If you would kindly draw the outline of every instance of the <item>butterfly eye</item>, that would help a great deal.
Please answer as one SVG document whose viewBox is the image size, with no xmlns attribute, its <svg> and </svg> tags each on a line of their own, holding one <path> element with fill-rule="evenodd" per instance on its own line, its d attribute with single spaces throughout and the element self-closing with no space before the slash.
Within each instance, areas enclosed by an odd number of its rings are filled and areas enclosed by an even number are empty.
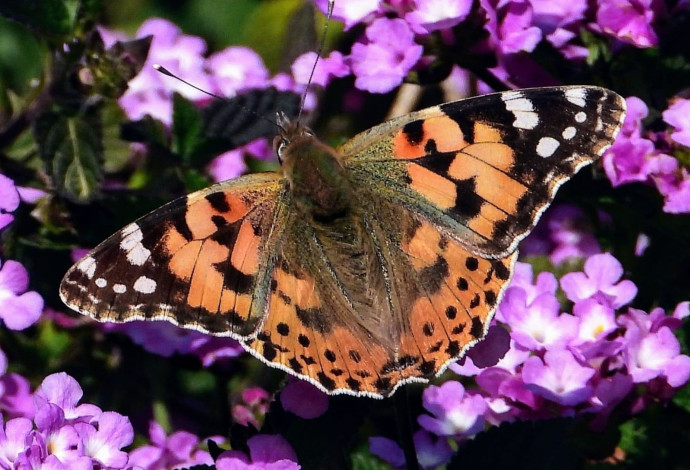
<svg viewBox="0 0 690 470">
<path fill-rule="evenodd" d="M 284 149 L 287 145 L 288 144 L 288 140 L 283 137 L 279 136 L 276 136 L 273 141 L 273 147 L 279 159 L 281 159 L 281 155 Z"/>
</svg>

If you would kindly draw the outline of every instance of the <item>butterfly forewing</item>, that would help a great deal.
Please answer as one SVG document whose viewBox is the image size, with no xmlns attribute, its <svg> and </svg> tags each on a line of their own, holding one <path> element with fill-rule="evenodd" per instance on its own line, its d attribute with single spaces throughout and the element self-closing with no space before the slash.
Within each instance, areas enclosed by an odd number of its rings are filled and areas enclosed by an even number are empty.
<svg viewBox="0 0 690 470">
<path fill-rule="evenodd" d="M 242 338 L 253 334 L 264 315 L 269 278 L 264 275 L 268 254 L 264 248 L 279 236 L 281 224 L 276 208 L 280 207 L 285 189 L 281 175 L 267 173 L 222 183 L 177 200 L 137 220 L 109 238 L 71 268 L 62 281 L 60 292 L 63 301 L 72 308 L 102 321 L 123 322 L 137 320 L 165 319 L 178 325 L 214 334 Z"/>
<path fill-rule="evenodd" d="M 552 201 L 558 187 L 581 168 L 600 157 L 616 136 L 625 114 L 625 102 L 619 95 L 599 87 L 552 87 L 497 93 L 440 105 L 396 119 L 357 136 L 341 147 L 356 184 L 372 189 L 380 196 L 400 203 L 424 216 L 433 223 L 448 228 L 461 243 L 477 254 L 494 257 L 509 254 L 532 228 L 547 205 Z M 382 176 L 385 181 L 377 185 L 372 182 Z M 386 137 L 373 138 L 382 132 Z"/>
</svg>

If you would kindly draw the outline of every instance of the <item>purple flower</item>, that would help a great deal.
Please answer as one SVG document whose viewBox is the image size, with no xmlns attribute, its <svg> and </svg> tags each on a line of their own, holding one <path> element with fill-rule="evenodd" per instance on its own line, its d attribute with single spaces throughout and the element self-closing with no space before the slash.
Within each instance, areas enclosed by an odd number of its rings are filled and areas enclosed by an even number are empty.
<svg viewBox="0 0 690 470">
<path fill-rule="evenodd" d="M 648 331 L 630 324 L 625 334 L 626 346 L 623 355 L 629 373 L 635 383 L 647 382 L 657 377 L 663 377 L 671 387 L 679 387 L 685 384 L 690 377 L 690 357 L 680 354 L 680 344 L 669 327 L 663 326 L 655 331 Z"/>
<path fill-rule="evenodd" d="M 347 29 L 373 15 L 379 8 L 380 0 L 348 0 L 346 1 L 336 1 L 334 5 L 333 14 L 333 18 L 344 22 L 346 30 Z M 328 0 L 313 0 L 317 7 L 325 14 L 328 9 Z"/>
<path fill-rule="evenodd" d="M 665 200 L 663 208 L 664 212 L 676 214 L 690 212 L 690 174 L 684 167 L 679 171 L 674 174 L 656 175 L 654 180 L 658 190 L 665 198 Z M 677 164 L 677 160 L 673 159 L 674 164 Z"/>
<path fill-rule="evenodd" d="M 15 373 L 0 375 L 0 408 L 6 417 L 25 417 L 29 418 L 34 416 L 35 412 L 34 400 L 30 385 L 27 379 L 20 375 Z"/>
<path fill-rule="evenodd" d="M 350 59 L 353 73 L 356 77 L 355 86 L 360 89 L 375 93 L 385 93 L 399 85 L 408 73 L 421 57 L 423 50 L 422 46 L 414 43 L 414 35 L 406 22 L 400 19 L 378 18 L 366 30 L 367 43 L 354 43 L 351 52 Z"/>
<path fill-rule="evenodd" d="M 601 304 L 594 299 L 589 298 L 574 305 L 573 311 L 574 315 L 579 318 L 579 327 L 577 337 L 577 342 L 580 343 L 594 342 L 604 337 L 617 328 L 614 310 L 607 305 Z"/>
<path fill-rule="evenodd" d="M 415 448 L 417 455 L 418 462 L 423 469 L 435 469 L 448 462 L 454 453 L 447 440 L 443 438 L 439 438 L 423 430 L 419 430 L 414 434 L 413 439 Z M 401 468 L 405 467 L 405 460 L 403 451 L 395 441 L 387 438 L 374 436 L 369 438 L 370 453 L 380 458 L 395 468 Z"/>
<path fill-rule="evenodd" d="M 533 25 L 533 12 L 532 7 L 528 1 L 522 0 L 506 2 L 501 0 L 480 0 L 480 4 L 488 16 L 488 21 L 485 26 L 499 54 L 513 54 L 519 52 L 531 52 L 542 39 L 542 32 L 538 27 Z"/>
<path fill-rule="evenodd" d="M 479 395 L 466 393 L 464 387 L 458 381 L 448 381 L 440 386 L 428 386 L 423 393 L 423 406 L 435 416 L 422 415 L 417 418 L 420 426 L 428 431 L 440 436 L 470 436 L 480 431 L 484 425 L 484 419 L 483 415 L 487 409 L 487 405 L 483 397 Z"/>
<path fill-rule="evenodd" d="M 26 448 L 27 444 L 30 440 L 29 436 L 34 427 L 30 419 L 24 418 L 16 418 L 6 422 L 0 429 L 0 466 L 5 469 L 10 469 L 14 468 L 14 463 L 17 458 Z"/>
<path fill-rule="evenodd" d="M 73 425 L 82 441 L 84 455 L 91 457 L 99 463 L 108 467 L 124 467 L 128 462 L 128 454 L 120 449 L 131 444 L 134 436 L 132 425 L 126 417 L 114 412 L 103 412 L 98 418 L 97 423 L 92 424 L 80 422 Z"/>
<path fill-rule="evenodd" d="M 676 98 L 672 103 L 662 114 L 664 121 L 671 126 L 674 127 L 674 131 L 671 135 L 671 138 L 678 143 L 687 147 L 690 147 L 690 100 L 686 99 Z"/>
<path fill-rule="evenodd" d="M 216 468 L 219 470 L 299 470 L 301 467 L 297 462 L 296 454 L 288 442 L 281 435 L 255 435 L 247 440 L 247 445 L 249 449 L 249 456 L 240 451 L 226 451 L 221 454 L 216 461 Z"/>
<path fill-rule="evenodd" d="M 585 263 L 583 272 L 568 273 L 561 278 L 561 285 L 568 299 L 574 302 L 578 302 L 592 297 L 603 304 L 618 308 L 630 302 L 637 293 L 637 288 L 632 281 L 626 280 L 618 282 L 623 274 L 622 264 L 609 253 L 592 255 Z"/>
<path fill-rule="evenodd" d="M 227 96 L 233 96 L 242 90 L 250 88 L 262 88 L 268 85 L 269 73 L 260 56 L 250 48 L 235 46 L 211 55 L 206 62 L 206 66 L 211 73 L 214 86 L 214 92 Z"/>
<path fill-rule="evenodd" d="M 580 23 L 584 18 L 587 9 L 587 0 L 581 0 L 563 1 L 559 2 L 551 0 L 530 0 L 533 10 L 533 24 L 541 29 L 542 33 L 553 46 L 559 49 L 569 59 L 581 58 L 586 57 L 588 53 L 587 48 L 569 43 L 579 36 Z"/>
<path fill-rule="evenodd" d="M 186 467 L 196 465 L 212 465 L 213 460 L 208 452 L 197 449 L 200 440 L 197 436 L 185 431 L 177 431 L 168 436 L 159 424 L 153 421 L 149 425 L 149 436 L 152 445 L 147 445 L 136 448 L 130 453 L 128 465 L 142 468 L 146 470 L 155 470 L 169 468 Z"/>
<path fill-rule="evenodd" d="M 14 184 L 13 180 L 2 174 L 0 174 L 0 230 L 7 226 L 14 220 L 14 217 L 9 213 L 14 211 L 18 208 L 20 201 L 20 197 L 17 189 Z"/>
<path fill-rule="evenodd" d="M 136 38 L 152 35 L 153 39 L 146 62 L 139 74 L 130 81 L 128 91 L 120 98 L 119 103 L 130 119 L 139 119 L 148 114 L 170 126 L 172 118 L 172 92 L 175 91 L 192 100 L 208 100 L 207 95 L 174 79 L 164 76 L 153 68 L 154 63 L 161 65 L 184 80 L 188 81 L 203 89 L 211 89 L 212 82 L 204 70 L 205 60 L 203 56 L 207 47 L 201 38 L 182 34 L 180 28 L 165 19 L 153 18 L 143 23 L 137 32 Z"/>
<path fill-rule="evenodd" d="M 210 163 L 208 167 L 208 172 L 212 177 L 215 182 L 219 182 L 236 178 L 247 171 L 247 167 L 244 161 L 244 153 L 242 149 L 233 149 L 217 156 Z"/>
<path fill-rule="evenodd" d="M 548 255 L 552 263 L 557 265 L 574 258 L 586 257 L 601 252 L 600 245 L 594 236 L 588 219 L 578 207 L 571 205 L 558 205 L 550 208 L 536 229 L 521 245 L 521 253 L 529 255 Z"/>
<path fill-rule="evenodd" d="M 658 38 L 652 26 L 655 14 L 652 8 L 653 0 L 599 0 L 596 18 L 598 25 L 604 33 L 640 48 L 652 47 L 658 45 Z"/>
<path fill-rule="evenodd" d="M 531 357 L 525 363 L 522 370 L 522 377 L 527 388 L 537 394 L 557 403 L 567 406 L 579 404 L 589 399 L 592 393 L 592 387 L 587 383 L 594 375 L 596 371 L 589 367 L 581 365 L 568 350 L 550 350 L 545 353 L 543 362 L 539 357 Z"/>
<path fill-rule="evenodd" d="M 311 83 L 324 87 L 328 85 L 333 78 L 341 78 L 349 75 L 350 69 L 341 52 L 333 51 L 326 57 L 319 59 L 314 70 Z M 298 57 L 293 63 L 291 69 L 296 83 L 303 85 L 307 84 L 316 60 L 316 52 L 308 52 Z"/>
<path fill-rule="evenodd" d="M 430 33 L 437 30 L 450 28 L 458 24 L 464 20 L 470 12 L 472 7 L 472 0 L 414 0 L 414 9 L 405 15 L 405 19 L 416 33 L 421 34 Z"/>
<path fill-rule="evenodd" d="M 509 287 L 500 306 L 504 321 L 510 326 L 511 336 L 519 346 L 532 350 L 565 345 L 576 334 L 578 326 L 578 318 L 567 314 L 560 315 L 560 305 L 556 297 L 550 293 L 542 293 L 529 303 L 527 293 L 521 287 Z"/>
<path fill-rule="evenodd" d="M 657 175 L 667 175 L 672 173 L 676 170 L 678 162 L 675 158 L 660 153 L 656 150 L 653 142 L 645 138 L 635 136 L 617 139 L 604 156 L 603 163 L 606 174 L 614 187 L 633 182 L 644 182 Z"/>
<path fill-rule="evenodd" d="M 252 387 L 242 390 L 241 397 L 241 401 L 235 404 L 232 408 L 232 416 L 234 421 L 245 426 L 251 424 L 254 428 L 259 429 L 266 413 L 269 407 L 269 403 L 271 399 L 268 392 L 259 387 Z"/>
<path fill-rule="evenodd" d="M 3 263 L 0 259 L 0 317 L 8 328 L 14 330 L 22 330 L 34 324 L 40 318 L 44 305 L 42 297 L 35 291 L 24 292 L 28 289 L 29 280 L 28 271 L 18 262 L 9 259 Z"/>
<path fill-rule="evenodd" d="M 285 410 L 305 419 L 312 419 L 320 416 L 328 410 L 329 401 L 327 395 L 308 382 L 300 380 L 294 380 L 287 385 L 280 393 L 280 401 L 282 406 Z"/>
<path fill-rule="evenodd" d="M 77 381 L 66 373 L 63 372 L 50 375 L 46 377 L 34 395 L 37 410 L 51 404 L 58 406 L 63 411 L 65 420 L 74 421 L 90 421 L 94 419 L 98 419 L 102 412 L 97 406 L 90 404 L 84 404 L 78 405 L 83 395 L 83 391 Z"/>
</svg>

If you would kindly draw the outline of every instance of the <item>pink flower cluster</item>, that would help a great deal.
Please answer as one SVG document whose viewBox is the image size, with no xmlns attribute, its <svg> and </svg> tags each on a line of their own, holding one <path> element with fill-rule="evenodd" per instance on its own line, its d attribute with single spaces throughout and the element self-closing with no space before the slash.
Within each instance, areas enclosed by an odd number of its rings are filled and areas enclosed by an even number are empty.
<svg viewBox="0 0 690 470">
<path fill-rule="evenodd" d="M 628 111 L 622 130 L 614 144 L 604 155 L 603 162 L 607 176 L 614 186 L 637 182 L 643 182 L 655 186 L 664 198 L 663 211 L 670 213 L 690 213 L 690 172 L 673 156 L 674 150 L 685 151 L 690 144 L 690 100 L 678 98 L 662 113 L 663 119 L 673 131 L 659 132 L 646 131 L 643 121 L 648 115 L 647 105 L 638 97 L 630 97 L 626 99 Z"/>
<path fill-rule="evenodd" d="M 649 402 L 667 400 L 690 379 L 690 357 L 681 354 L 679 341 L 672 333 L 681 326 L 682 319 L 690 314 L 689 301 L 678 305 L 672 315 L 666 315 L 663 309 L 657 308 L 648 313 L 634 308 L 623 309 L 636 295 L 637 287 L 630 280 L 621 280 L 623 268 L 613 256 L 605 253 L 589 256 L 582 271 L 565 274 L 560 280 L 560 287 L 573 308 L 564 313 L 557 297 L 559 282 L 552 273 L 544 272 L 534 278 L 530 264 L 517 263 L 515 275 L 500 304 L 493 328 L 503 333 L 488 336 L 485 342 L 506 342 L 507 352 L 488 367 L 476 363 L 472 354 L 462 362 L 450 366 L 451 370 L 464 377 L 474 377 L 477 388 L 466 389 L 459 381 L 450 380 L 439 386 L 429 386 L 423 393 L 423 404 L 428 413 L 417 417 L 421 429 L 417 443 L 418 453 L 440 455 L 438 438 L 465 439 L 481 431 L 487 426 L 520 419 L 539 419 L 580 414 L 593 414 L 592 426 L 603 426 L 613 408 L 622 407 L 630 413 L 640 412 Z M 401 451 L 390 442 L 375 440 L 371 445 L 372 452 L 395 465 Z M 427 468 L 433 468 L 445 462 L 434 460 Z M 494 347 L 498 351 L 505 351 L 505 347 Z M 423 432 L 432 434 L 437 439 L 432 439 Z"/>
</svg>

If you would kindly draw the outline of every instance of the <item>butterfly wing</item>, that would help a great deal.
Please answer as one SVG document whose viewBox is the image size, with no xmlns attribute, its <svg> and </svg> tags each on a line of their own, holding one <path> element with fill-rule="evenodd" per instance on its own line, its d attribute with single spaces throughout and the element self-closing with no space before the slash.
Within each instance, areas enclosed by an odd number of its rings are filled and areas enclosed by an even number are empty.
<svg viewBox="0 0 690 470">
<path fill-rule="evenodd" d="M 438 226 L 450 230 L 459 242 L 476 254 L 492 257 L 509 255 L 534 226 L 543 210 L 550 204 L 559 186 L 581 168 L 599 158 L 616 136 L 625 114 L 625 101 L 617 94 L 599 87 L 575 86 L 530 89 L 491 94 L 436 106 L 398 118 L 359 134 L 340 148 L 356 186 L 369 188 L 382 198 L 399 203 Z"/>
<path fill-rule="evenodd" d="M 67 272 L 60 286 L 60 296 L 69 307 L 101 321 L 121 322 L 164 319 L 181 326 L 217 335 L 244 338 L 253 334 L 264 317 L 270 281 L 262 269 L 269 261 L 268 250 L 261 248 L 271 245 L 281 232 L 283 212 L 277 209 L 286 196 L 286 187 L 281 175 L 273 172 L 248 176 L 217 184 L 172 202 L 129 225 L 103 242 Z"/>
</svg>

